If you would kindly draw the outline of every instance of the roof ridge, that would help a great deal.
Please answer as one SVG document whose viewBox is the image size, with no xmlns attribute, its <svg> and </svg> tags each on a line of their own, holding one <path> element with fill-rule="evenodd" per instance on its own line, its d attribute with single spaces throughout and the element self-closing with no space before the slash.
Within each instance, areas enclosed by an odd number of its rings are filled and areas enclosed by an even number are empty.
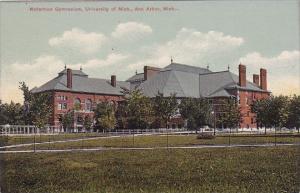
<svg viewBox="0 0 300 193">
<path fill-rule="evenodd" d="M 180 63 L 174 63 L 174 62 L 168 65 L 168 66 L 173 64 L 178 65 L 180 65 L 189 67 L 198 68 L 207 69 L 205 67 L 201 67 L 197 66 L 184 64 Z"/>
<path fill-rule="evenodd" d="M 229 73 L 230 75 L 230 77 L 234 83 L 238 84 L 237 81 L 236 83 L 232 76 L 234 74 L 235 76 L 235 74 L 229 71 L 227 71 L 231 73 Z"/>
<path fill-rule="evenodd" d="M 226 90 L 226 88 L 232 83 L 229 83 L 225 85 L 224 86 L 219 88 L 210 94 L 210 95 L 214 94 L 223 90 L 227 92 L 229 94 Z"/>
<path fill-rule="evenodd" d="M 218 73 L 231 72 L 227 70 L 223 71 L 211 72 L 200 74 L 200 76 L 204 75 L 217 74 Z"/>
</svg>

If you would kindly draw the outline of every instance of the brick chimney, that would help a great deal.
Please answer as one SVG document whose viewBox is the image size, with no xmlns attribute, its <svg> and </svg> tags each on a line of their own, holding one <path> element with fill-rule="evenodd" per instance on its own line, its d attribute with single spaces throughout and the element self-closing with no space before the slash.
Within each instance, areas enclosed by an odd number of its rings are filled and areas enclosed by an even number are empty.
<svg viewBox="0 0 300 193">
<path fill-rule="evenodd" d="M 67 71 L 67 87 L 71 89 L 72 87 L 72 69 L 68 68 Z"/>
<path fill-rule="evenodd" d="M 267 90 L 267 70 L 262 68 L 260 70 L 260 88 L 264 90 Z"/>
<path fill-rule="evenodd" d="M 114 87 L 116 87 L 116 75 L 111 75 L 111 85 Z"/>
<path fill-rule="evenodd" d="M 145 82 L 147 80 L 154 75 L 158 73 L 161 69 L 159 68 L 148 66 L 144 66 L 144 78 Z"/>
<path fill-rule="evenodd" d="M 241 64 L 239 64 L 239 86 L 244 87 L 246 86 L 246 66 Z"/>
<path fill-rule="evenodd" d="M 253 74 L 253 83 L 257 85 L 258 87 L 259 85 L 259 75 L 257 74 Z"/>
</svg>

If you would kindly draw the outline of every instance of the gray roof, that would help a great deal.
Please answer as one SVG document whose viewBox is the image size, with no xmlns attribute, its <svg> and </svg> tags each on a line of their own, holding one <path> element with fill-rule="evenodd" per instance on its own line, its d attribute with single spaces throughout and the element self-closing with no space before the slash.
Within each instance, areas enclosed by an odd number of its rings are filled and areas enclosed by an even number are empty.
<svg viewBox="0 0 300 193">
<path fill-rule="evenodd" d="M 208 70 L 210 69 L 204 68 L 193 66 L 188 65 L 184 64 L 174 63 L 172 63 L 170 64 L 161 70 L 161 71 L 168 70 L 173 70 L 185 72 L 200 74 L 208 73 L 212 71 Z"/>
<path fill-rule="evenodd" d="M 144 73 L 138 73 L 134 75 L 126 80 L 128 82 L 134 82 L 138 81 L 139 82 L 144 80 Z"/>
<path fill-rule="evenodd" d="M 111 95 L 123 95 L 122 91 L 124 90 L 122 89 L 129 89 L 130 85 L 130 83 L 123 81 L 117 81 L 116 86 L 117 87 L 113 87 L 110 83 L 110 80 L 94 78 L 88 78 L 88 75 L 84 73 L 81 71 L 76 70 L 72 70 L 72 87 L 71 89 L 67 87 L 67 77 L 66 70 L 60 72 L 58 76 L 39 87 L 31 90 L 33 93 L 37 93 L 41 92 L 54 90 L 65 91 L 79 92 L 90 93 L 102 94 Z"/>
<path fill-rule="evenodd" d="M 151 97 L 155 97 L 158 92 L 163 93 L 164 96 L 168 96 L 175 93 L 177 97 L 192 97 L 196 98 L 200 97 L 230 97 L 228 90 L 233 89 L 239 89 L 263 92 L 269 92 L 258 88 L 260 87 L 248 81 L 247 80 L 246 87 L 241 87 L 237 84 L 239 83 L 238 76 L 229 71 L 216 72 L 212 72 L 207 69 L 191 66 L 176 64 L 171 64 L 159 72 L 150 79 L 142 83 L 138 88 L 147 96 Z"/>
</svg>

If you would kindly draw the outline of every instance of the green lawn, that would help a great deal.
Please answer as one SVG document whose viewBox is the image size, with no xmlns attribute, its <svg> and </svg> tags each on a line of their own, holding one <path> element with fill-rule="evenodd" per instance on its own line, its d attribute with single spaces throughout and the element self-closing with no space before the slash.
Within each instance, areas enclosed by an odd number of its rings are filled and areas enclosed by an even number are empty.
<svg viewBox="0 0 300 193">
<path fill-rule="evenodd" d="M 115 138 L 103 138 L 93 139 L 82 141 L 70 142 L 64 143 L 46 144 L 36 145 L 36 149 L 76 149 L 85 148 L 108 147 L 155 147 L 178 146 L 183 146 L 206 145 L 228 145 L 230 139 L 230 144 L 258 144 L 275 143 L 275 137 L 270 135 L 269 136 L 259 135 L 236 135 L 229 137 L 228 135 L 224 136 L 218 136 L 213 139 L 197 139 L 196 134 L 191 135 L 173 135 L 165 136 L 167 135 L 159 136 L 161 135 L 143 136 L 135 136 L 133 139 L 133 136 L 126 136 Z M 300 135 L 282 135 L 276 137 L 276 143 L 300 143 Z M 25 147 L 11 148 L 8 150 L 31 150 L 35 147 L 31 146 L 27 146 Z"/>
<path fill-rule="evenodd" d="M 2 154 L 2 161 L 4 185 L 3 193 L 23 193 L 27 192 L 38 193 L 97 193 L 104 192 L 108 193 L 163 192 L 175 193 L 218 192 L 227 193 L 260 192 L 300 192 L 299 175 L 299 152 L 298 147 L 279 147 L 239 148 L 226 148 L 162 150 L 120 151 L 61 153 L 48 153 Z"/>
<path fill-rule="evenodd" d="M 29 135 L 5 136 L 1 136 L 0 141 L 2 140 L 5 145 L 14 145 L 30 143 L 34 143 L 34 141 L 38 143 L 43 142 L 54 141 L 58 141 L 72 139 L 76 139 L 87 138 L 103 136 L 103 134 L 101 133 L 62 133 L 60 134 L 47 135 L 43 134 Z"/>
</svg>

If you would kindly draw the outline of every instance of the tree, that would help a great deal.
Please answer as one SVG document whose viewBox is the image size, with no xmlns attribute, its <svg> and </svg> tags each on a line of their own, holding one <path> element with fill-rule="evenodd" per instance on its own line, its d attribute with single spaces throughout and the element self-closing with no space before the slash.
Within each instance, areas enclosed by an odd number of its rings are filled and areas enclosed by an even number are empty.
<svg viewBox="0 0 300 193">
<path fill-rule="evenodd" d="M 292 128 L 293 127 L 298 128 L 298 132 L 299 132 L 300 124 L 300 96 L 294 95 L 290 100 L 290 101 L 288 109 L 289 112 L 288 119 L 287 123 L 288 127 Z"/>
<path fill-rule="evenodd" d="M 238 127 L 240 122 L 241 122 L 241 116 L 240 109 L 235 99 L 231 99 L 224 99 L 224 104 L 220 106 L 219 112 L 216 112 L 220 114 L 218 121 L 222 123 L 225 127 L 232 129 L 232 128 L 236 128 Z"/>
<path fill-rule="evenodd" d="M 154 99 L 153 102 L 153 108 L 155 116 L 164 124 L 167 126 L 171 116 L 175 114 L 178 108 L 178 104 L 177 101 L 176 96 L 177 95 L 173 94 L 168 97 L 164 97 L 162 93 L 158 93 Z"/>
<path fill-rule="evenodd" d="M 60 121 L 61 125 L 62 125 L 66 132 L 70 129 L 73 129 L 74 125 L 74 110 L 69 110 L 69 111 L 62 115 L 61 114 Z"/>
<path fill-rule="evenodd" d="M 89 116 L 91 115 L 86 115 L 84 118 L 84 123 L 83 123 L 85 130 L 89 130 L 89 132 L 92 128 L 92 126 L 93 122 L 91 117 Z"/>
<path fill-rule="evenodd" d="M 117 128 L 121 129 L 125 129 L 129 128 L 126 126 L 128 126 L 127 121 L 127 114 L 128 116 L 127 106 L 125 102 L 126 101 L 120 101 L 117 107 L 116 111 L 117 127 Z"/>
<path fill-rule="evenodd" d="M 21 104 L 12 102 L 12 100 L 9 104 L 7 103 L 2 104 L 1 100 L 0 103 L 0 124 L 20 125 L 24 124 L 23 110 L 23 106 Z"/>
<path fill-rule="evenodd" d="M 271 127 L 271 118 L 269 114 L 271 105 L 271 102 L 269 98 L 265 98 L 265 99 L 258 100 L 252 103 L 251 108 L 251 112 L 254 113 L 255 113 L 256 119 L 256 123 L 257 127 L 265 127 L 265 133 L 266 135 L 266 131 L 267 127 Z"/>
<path fill-rule="evenodd" d="M 20 82 L 20 84 L 19 88 L 23 91 L 24 99 L 25 123 L 28 124 L 33 124 L 39 128 L 43 128 L 48 123 L 52 113 L 51 102 L 52 96 L 48 93 L 38 93 L 34 94 L 30 92 L 28 86 L 26 86 L 25 82 Z"/>
<path fill-rule="evenodd" d="M 180 105 L 179 106 L 180 113 L 183 118 L 187 119 L 188 127 L 189 129 L 196 130 L 200 127 L 211 124 L 211 118 L 212 106 L 209 102 L 208 99 L 202 98 L 187 98 L 182 100 Z"/>
<path fill-rule="evenodd" d="M 267 116 L 269 117 L 268 124 L 273 127 L 278 128 L 278 127 L 280 128 L 286 125 L 287 124 L 288 116 L 288 111 L 289 101 L 287 96 L 283 96 L 282 95 L 278 96 L 270 96 L 272 97 L 268 98 L 269 102 L 269 107 L 265 110 L 267 110 Z"/>
<path fill-rule="evenodd" d="M 98 103 L 94 111 L 94 117 L 96 121 L 96 128 L 98 129 L 105 130 L 109 130 L 115 128 L 116 124 L 116 121 L 114 108 L 113 104 L 107 101 L 105 102 Z"/>
<path fill-rule="evenodd" d="M 154 120 L 153 109 L 153 105 L 150 99 L 142 94 L 139 90 L 134 90 L 129 93 L 124 102 L 124 113 L 123 113 L 126 117 L 128 128 L 133 129 L 144 129 L 149 127 L 153 121 Z"/>
<path fill-rule="evenodd" d="M 288 122 L 289 116 L 289 109 L 291 109 L 289 98 L 286 96 L 279 95 L 281 96 L 272 96 L 268 98 L 259 100 L 254 102 L 251 108 L 252 112 L 256 113 L 256 117 L 258 124 L 259 124 L 266 127 L 278 127 L 280 128 L 286 126 Z"/>
</svg>

